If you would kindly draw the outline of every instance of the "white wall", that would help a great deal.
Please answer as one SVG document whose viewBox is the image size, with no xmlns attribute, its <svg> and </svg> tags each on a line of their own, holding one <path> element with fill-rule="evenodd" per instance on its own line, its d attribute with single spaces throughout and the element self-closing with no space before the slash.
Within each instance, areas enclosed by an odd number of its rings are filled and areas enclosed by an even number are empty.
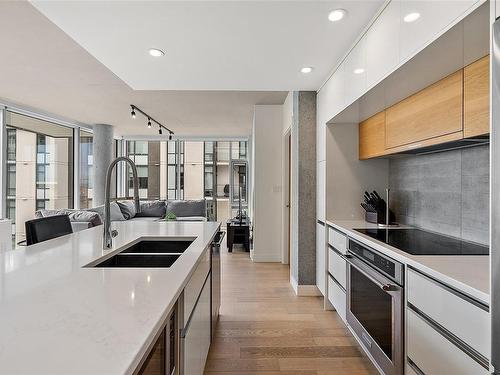
<svg viewBox="0 0 500 375">
<path fill-rule="evenodd" d="M 282 157 L 283 105 L 256 105 L 254 111 L 254 117 L 252 133 L 253 148 L 252 153 L 253 164 L 252 169 L 253 179 L 253 205 L 254 209 L 253 216 L 253 248 L 251 255 L 254 262 L 281 262 L 282 200 Z"/>
</svg>

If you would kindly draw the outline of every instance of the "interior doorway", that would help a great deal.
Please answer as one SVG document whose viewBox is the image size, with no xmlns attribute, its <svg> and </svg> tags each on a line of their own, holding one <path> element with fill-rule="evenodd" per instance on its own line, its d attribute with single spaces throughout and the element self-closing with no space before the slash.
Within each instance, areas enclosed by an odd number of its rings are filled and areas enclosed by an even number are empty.
<svg viewBox="0 0 500 375">
<path fill-rule="evenodd" d="M 292 186 L 291 181 L 292 177 L 291 166 L 291 131 L 290 129 L 283 135 L 283 185 L 283 193 L 282 197 L 283 201 L 283 234 L 282 263 L 284 264 L 290 264 L 291 250 L 291 202 Z"/>
</svg>

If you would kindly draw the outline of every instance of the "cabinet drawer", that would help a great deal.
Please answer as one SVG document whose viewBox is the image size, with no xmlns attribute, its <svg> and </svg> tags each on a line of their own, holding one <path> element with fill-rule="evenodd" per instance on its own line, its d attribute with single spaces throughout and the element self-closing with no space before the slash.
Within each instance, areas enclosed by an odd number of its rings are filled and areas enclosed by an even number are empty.
<svg viewBox="0 0 500 375">
<path fill-rule="evenodd" d="M 347 252 L 347 237 L 342 233 L 330 227 L 329 230 L 328 239 L 328 243 L 336 249 L 336 250 L 345 255 Z"/>
<path fill-rule="evenodd" d="M 416 307 L 433 320 L 438 323 L 481 354 L 486 358 L 490 358 L 490 320 L 489 313 L 482 308 L 472 302 L 464 299 L 447 287 L 440 284 L 424 275 L 418 273 L 411 269 L 408 269 L 408 279 L 407 284 L 408 302 Z"/>
<path fill-rule="evenodd" d="M 408 357 L 427 375 L 440 375 L 444 374 L 465 375 L 475 374 L 476 375 L 489 374 L 489 371 L 480 365 L 464 352 L 448 340 L 411 310 L 407 310 L 407 349 Z"/>
<path fill-rule="evenodd" d="M 337 281 L 345 290 L 346 288 L 346 261 L 336 252 L 333 249 L 329 248 L 328 267 L 329 272 Z"/>
<path fill-rule="evenodd" d="M 198 265 L 187 284 L 184 290 L 184 324 L 187 322 L 204 285 L 207 276 L 210 269 L 210 253 L 208 248 L 204 250 L 204 251 L 200 258 Z"/>
<path fill-rule="evenodd" d="M 346 322 L 346 294 L 344 290 L 336 283 L 330 275 L 328 277 L 328 298 L 330 302 L 333 306 L 343 321 Z"/>
</svg>

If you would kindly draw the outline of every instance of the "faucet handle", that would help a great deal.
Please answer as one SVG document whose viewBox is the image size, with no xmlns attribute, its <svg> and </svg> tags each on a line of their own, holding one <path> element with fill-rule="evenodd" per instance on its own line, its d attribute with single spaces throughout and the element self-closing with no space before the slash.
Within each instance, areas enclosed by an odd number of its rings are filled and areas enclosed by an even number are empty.
<svg viewBox="0 0 500 375">
<path fill-rule="evenodd" d="M 112 238 L 116 237 L 118 235 L 118 231 L 116 230 L 112 230 L 111 233 Z"/>
</svg>

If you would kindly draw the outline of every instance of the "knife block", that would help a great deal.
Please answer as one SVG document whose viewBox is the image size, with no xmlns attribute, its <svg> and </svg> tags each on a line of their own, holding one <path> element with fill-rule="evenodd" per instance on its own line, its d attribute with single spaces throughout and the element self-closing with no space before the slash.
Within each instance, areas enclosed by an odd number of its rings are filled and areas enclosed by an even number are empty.
<svg viewBox="0 0 500 375">
<path fill-rule="evenodd" d="M 365 221 L 376 224 L 386 224 L 386 216 L 385 211 L 383 212 L 371 212 L 365 211 Z M 390 221 L 389 219 L 390 224 L 395 222 L 395 215 L 391 209 L 389 212 Z"/>
</svg>

